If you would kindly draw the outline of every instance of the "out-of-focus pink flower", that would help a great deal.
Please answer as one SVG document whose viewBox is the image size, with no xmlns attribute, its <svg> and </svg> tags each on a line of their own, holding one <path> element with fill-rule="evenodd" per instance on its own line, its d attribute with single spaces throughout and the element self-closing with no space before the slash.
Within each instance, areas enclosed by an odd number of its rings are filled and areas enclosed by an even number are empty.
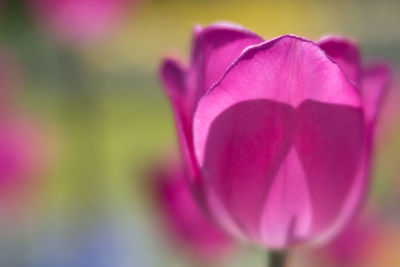
<svg viewBox="0 0 400 267">
<path fill-rule="evenodd" d="M 389 135 L 394 134 L 400 125 L 400 71 L 399 67 L 394 69 L 395 73 L 393 75 L 393 80 L 391 83 L 391 87 L 385 99 L 385 105 L 383 106 L 377 131 L 377 142 L 383 142 Z"/>
<path fill-rule="evenodd" d="M 32 7 L 38 18 L 40 23 L 56 37 L 64 41 L 72 43 L 89 43 L 102 37 L 114 27 L 127 7 L 131 0 L 30 0 Z"/>
<path fill-rule="evenodd" d="M 300 37 L 288 35 L 266 41 L 245 29 L 228 24 L 217 24 L 204 28 L 196 27 L 194 31 L 191 57 L 188 65 L 172 57 L 163 60 L 160 69 L 160 76 L 173 107 L 181 149 L 192 189 L 209 214 L 222 226 L 233 234 L 271 248 L 280 249 L 300 243 L 313 243 L 327 239 L 337 233 L 355 212 L 364 198 L 370 172 L 373 131 L 381 100 L 390 76 L 388 66 L 381 64 L 362 66 L 358 46 L 351 41 L 338 37 L 327 37 L 316 43 Z"/>
<path fill-rule="evenodd" d="M 233 247 L 233 241 L 205 217 L 198 207 L 193 198 L 187 185 L 187 181 L 184 176 L 183 168 L 174 163 L 168 165 L 160 166 L 154 174 L 154 190 L 156 198 L 163 216 L 166 228 L 169 232 L 172 239 L 174 239 L 179 247 L 184 249 L 196 258 L 200 260 L 222 260 Z"/>
<path fill-rule="evenodd" d="M 376 183 L 380 189 L 375 191 L 378 198 L 373 200 L 382 201 L 386 203 L 385 209 L 389 209 L 393 208 L 392 215 L 396 214 L 400 215 L 400 210 L 398 207 L 400 199 L 400 168 L 399 164 L 400 150 L 399 142 L 400 130 L 400 70 L 398 67 L 394 67 L 393 72 L 393 79 L 391 83 L 390 89 L 385 99 L 385 104 L 382 109 L 380 116 L 376 134 L 377 158 L 380 159 L 378 163 L 380 167 L 376 174 L 380 176 Z"/>
<path fill-rule="evenodd" d="M 310 253 L 309 252 L 307 266 L 345 267 L 368 267 L 381 266 L 394 267 L 400 265 L 400 254 L 398 253 L 400 246 L 400 232 L 397 226 L 389 222 L 385 222 L 380 218 L 364 217 L 355 221 L 351 224 L 337 237 L 331 242 L 325 246 Z"/>
<path fill-rule="evenodd" d="M 11 216 L 11 213 L 17 212 L 25 207 L 24 199 L 29 203 L 30 194 L 44 174 L 45 165 L 48 159 L 48 145 L 43 135 L 43 131 L 35 121 L 21 115 L 1 113 L 0 116 L 0 211 L 4 214 Z"/>
</svg>

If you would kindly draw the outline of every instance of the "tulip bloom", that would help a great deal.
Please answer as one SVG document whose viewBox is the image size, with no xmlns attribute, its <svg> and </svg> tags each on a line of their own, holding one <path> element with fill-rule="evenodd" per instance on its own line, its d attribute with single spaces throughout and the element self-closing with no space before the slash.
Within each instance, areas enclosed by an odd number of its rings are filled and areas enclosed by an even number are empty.
<svg viewBox="0 0 400 267">
<path fill-rule="evenodd" d="M 203 28 L 196 27 L 194 31 L 192 52 L 189 65 L 171 57 L 164 59 L 160 68 L 161 79 L 172 104 L 181 148 L 192 190 L 206 211 L 226 230 L 238 236 L 269 248 L 283 249 L 296 244 L 313 243 L 327 239 L 337 233 L 356 211 L 365 195 L 371 165 L 373 129 L 383 94 L 389 79 L 389 70 L 384 64 L 374 64 L 366 67 L 362 66 L 358 46 L 351 41 L 337 37 L 329 37 L 316 42 L 292 35 L 287 35 L 266 41 L 248 30 L 228 24 L 218 24 Z"/>
<path fill-rule="evenodd" d="M 88 43 L 101 37 L 113 27 L 125 9 L 129 0 L 30 0 L 34 11 L 43 25 L 56 37 L 68 42 L 77 43 Z"/>
<path fill-rule="evenodd" d="M 163 215 L 166 228 L 170 233 L 172 238 L 176 241 L 178 245 L 185 249 L 198 259 L 205 260 L 214 260 L 221 259 L 231 249 L 233 244 L 232 240 L 213 224 L 207 220 L 196 204 L 189 190 L 182 168 L 175 165 L 169 165 L 158 169 L 154 176 L 154 192 Z"/>
</svg>

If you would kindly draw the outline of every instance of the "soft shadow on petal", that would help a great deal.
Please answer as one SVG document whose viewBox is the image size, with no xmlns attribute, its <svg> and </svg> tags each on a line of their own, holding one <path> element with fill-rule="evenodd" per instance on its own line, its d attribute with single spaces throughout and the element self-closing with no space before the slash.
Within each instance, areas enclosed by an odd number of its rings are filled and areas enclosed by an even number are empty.
<svg viewBox="0 0 400 267">
<path fill-rule="evenodd" d="M 366 143 L 366 131 L 362 109 L 341 105 L 335 105 L 311 101 L 305 101 L 297 108 L 297 125 L 296 148 L 306 176 L 312 204 L 312 224 L 310 235 L 316 235 L 329 229 L 346 213 L 353 213 L 363 198 L 364 190 L 358 190 L 355 185 L 364 189 L 368 179 L 363 176 L 364 172 L 359 170 L 364 167 L 364 160 L 367 156 Z"/>
<path fill-rule="evenodd" d="M 340 221 L 341 226 L 348 218 L 348 214 L 353 213 L 362 199 L 364 190 L 357 190 L 361 187 L 365 188 L 366 178 L 360 168 L 364 168 L 362 161 L 365 157 L 365 129 L 362 109 L 343 105 L 329 104 L 312 101 L 304 101 L 296 110 L 287 104 L 260 99 L 238 103 L 226 110 L 214 120 L 208 133 L 202 169 L 202 174 L 208 190 L 213 192 L 219 203 L 227 212 L 230 222 L 224 217 L 223 225 L 233 224 L 246 236 L 257 242 L 262 243 L 274 248 L 280 248 L 314 238 L 329 231 Z M 347 217 L 341 221 L 341 216 Z"/>
<path fill-rule="evenodd" d="M 240 103 L 228 109 L 215 119 L 208 135 L 202 171 L 203 176 L 209 189 L 213 191 L 229 214 L 233 223 L 246 235 L 256 239 L 259 235 L 259 222 L 266 195 L 279 168 L 293 142 L 294 125 L 294 117 L 293 110 L 289 105 L 267 100 L 256 100 Z"/>
<path fill-rule="evenodd" d="M 311 196 L 309 191 L 307 177 L 294 147 L 292 147 L 289 153 L 283 161 L 277 174 L 274 178 L 265 200 L 265 205 L 263 209 L 260 223 L 261 241 L 262 244 L 267 244 L 272 248 L 280 249 L 297 242 L 303 238 L 308 237 L 312 224 L 313 215 L 312 210 Z"/>
</svg>

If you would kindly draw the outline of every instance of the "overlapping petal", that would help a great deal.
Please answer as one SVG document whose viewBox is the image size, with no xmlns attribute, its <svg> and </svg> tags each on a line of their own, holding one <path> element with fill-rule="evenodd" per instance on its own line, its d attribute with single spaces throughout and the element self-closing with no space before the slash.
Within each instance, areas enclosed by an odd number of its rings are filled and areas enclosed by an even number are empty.
<svg viewBox="0 0 400 267">
<path fill-rule="evenodd" d="M 179 244 L 182 248 L 186 249 L 194 255 L 206 260 L 212 260 L 224 257 L 233 247 L 233 240 L 206 218 L 197 205 L 187 185 L 184 172 L 182 166 L 174 163 L 170 163 L 163 166 L 159 166 L 154 174 L 154 192 L 164 218 L 167 229 L 171 233 L 171 238 Z"/>
<path fill-rule="evenodd" d="M 198 98 L 205 94 L 211 87 L 215 83 L 220 79 L 226 70 L 247 47 L 263 42 L 263 39 L 255 34 L 243 28 L 229 24 L 218 23 L 210 26 L 203 29 L 199 28 L 195 31 L 192 55 L 192 68 L 194 85 Z"/>
<path fill-rule="evenodd" d="M 193 115 L 200 97 L 204 95 L 211 85 L 216 82 L 233 62 L 243 51 L 247 46 L 261 42 L 263 40 L 253 33 L 240 27 L 226 24 L 215 24 L 205 28 L 196 27 L 193 34 L 193 47 L 191 63 L 187 71 L 180 62 L 171 58 L 164 59 L 161 65 L 160 71 L 160 75 L 172 103 L 175 115 L 175 120 L 177 125 L 179 140 L 186 164 L 189 176 L 194 183 L 200 183 L 198 179 L 198 167 L 194 155 L 192 129 L 192 125 Z"/>
<path fill-rule="evenodd" d="M 361 100 L 354 86 L 343 73 L 336 63 L 329 59 L 315 43 L 293 36 L 285 36 L 248 49 L 227 72 L 220 82 L 200 102 L 194 121 L 194 137 L 196 156 L 202 171 L 202 178 L 215 193 L 228 211 L 232 220 L 245 234 L 253 239 L 273 247 L 282 247 L 294 241 L 308 238 L 329 228 L 341 213 L 346 200 L 357 177 L 358 168 L 363 157 L 364 134 L 364 120 Z M 351 134 L 348 133 L 348 126 L 353 129 Z M 343 197 L 338 201 L 339 194 Z"/>
<path fill-rule="evenodd" d="M 178 138 L 183 156 L 184 161 L 188 175 L 193 180 L 197 175 L 197 167 L 192 148 L 191 114 L 192 104 L 189 97 L 188 88 L 186 82 L 187 67 L 180 61 L 171 57 L 163 59 L 160 68 L 160 77 L 167 94 L 170 100 L 173 110 L 178 134 Z"/>
<path fill-rule="evenodd" d="M 356 43 L 348 39 L 342 37 L 334 36 L 322 38 L 318 43 L 319 47 L 325 51 L 329 56 L 337 62 L 349 79 L 358 85 L 359 83 L 362 72 L 361 63 L 361 57 L 359 49 Z"/>
<path fill-rule="evenodd" d="M 174 64 L 164 74 L 164 81 L 173 80 L 173 86 L 165 85 L 176 92 L 169 94 L 175 110 L 179 133 L 183 132 L 180 142 L 186 146 L 186 154 L 190 155 L 191 183 L 206 209 L 220 225 L 232 233 L 271 248 L 281 249 L 295 244 L 325 240 L 339 231 L 354 214 L 365 196 L 371 166 L 373 127 L 391 74 L 385 65 L 376 64 L 365 70 L 361 66 L 361 59 L 358 47 L 354 42 L 340 37 L 327 37 L 316 43 L 293 35 L 282 36 L 266 42 L 256 35 L 236 26 L 216 24 L 205 28 L 196 27 L 194 32 L 192 55 L 189 67 L 183 71 Z"/>
</svg>

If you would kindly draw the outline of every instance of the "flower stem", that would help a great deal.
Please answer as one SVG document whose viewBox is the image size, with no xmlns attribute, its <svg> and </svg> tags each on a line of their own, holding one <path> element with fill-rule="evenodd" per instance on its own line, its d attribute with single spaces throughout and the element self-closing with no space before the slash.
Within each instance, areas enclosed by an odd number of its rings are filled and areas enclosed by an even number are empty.
<svg viewBox="0 0 400 267">
<path fill-rule="evenodd" d="M 285 267 L 287 258 L 287 252 L 285 251 L 270 251 L 268 255 L 268 267 Z"/>
</svg>

